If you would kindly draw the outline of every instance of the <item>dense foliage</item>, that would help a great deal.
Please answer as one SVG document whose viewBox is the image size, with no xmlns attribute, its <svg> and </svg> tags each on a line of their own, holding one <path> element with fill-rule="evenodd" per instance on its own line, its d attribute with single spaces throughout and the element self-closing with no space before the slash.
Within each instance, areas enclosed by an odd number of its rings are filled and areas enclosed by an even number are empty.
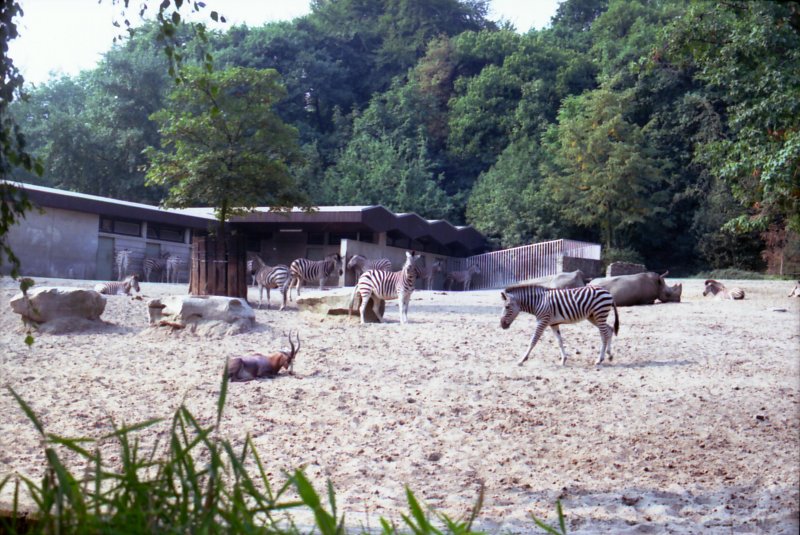
<svg viewBox="0 0 800 535">
<path fill-rule="evenodd" d="M 235 68 L 275 69 L 287 95 L 273 106 L 282 121 L 296 129 L 302 155 L 287 168 L 315 204 L 382 204 L 391 209 L 473 225 L 502 247 L 548 239 L 571 238 L 599 241 L 610 256 L 641 260 L 654 269 L 668 268 L 674 274 L 726 267 L 800 273 L 800 2 L 647 0 L 565 0 L 548 28 L 522 34 L 488 19 L 486 0 L 316 0 L 309 16 L 254 28 L 239 26 L 205 35 L 217 71 Z M 174 114 L 168 65 L 156 28 L 144 28 L 111 49 L 95 70 L 54 80 L 30 90 L 30 101 L 11 106 L 17 122 L 28 135 L 28 148 L 45 162 L 41 179 L 19 170 L 18 179 L 141 202 L 158 203 L 167 197 L 166 187 L 145 187 L 145 148 L 164 144 L 155 113 Z M 183 61 L 207 66 L 209 58 L 192 31 L 173 35 L 183 46 Z"/>
</svg>

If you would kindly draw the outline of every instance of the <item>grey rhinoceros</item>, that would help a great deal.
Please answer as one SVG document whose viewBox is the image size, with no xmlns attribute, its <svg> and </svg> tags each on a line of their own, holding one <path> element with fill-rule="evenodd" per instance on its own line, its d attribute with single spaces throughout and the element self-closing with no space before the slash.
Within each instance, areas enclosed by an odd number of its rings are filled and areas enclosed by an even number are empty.
<svg viewBox="0 0 800 535">
<path fill-rule="evenodd" d="M 521 281 L 519 284 L 526 284 L 537 285 L 552 289 L 566 289 L 577 288 L 585 286 L 587 278 L 581 270 L 577 270 L 570 272 L 562 272 L 554 275 Z"/>
<path fill-rule="evenodd" d="M 682 284 L 676 284 L 669 287 L 666 283 L 665 278 L 668 272 L 660 275 L 652 272 L 593 279 L 589 285 L 602 287 L 608 290 L 612 295 L 617 306 L 630 306 L 652 304 L 657 300 L 664 302 L 680 302 L 682 290 Z"/>
</svg>

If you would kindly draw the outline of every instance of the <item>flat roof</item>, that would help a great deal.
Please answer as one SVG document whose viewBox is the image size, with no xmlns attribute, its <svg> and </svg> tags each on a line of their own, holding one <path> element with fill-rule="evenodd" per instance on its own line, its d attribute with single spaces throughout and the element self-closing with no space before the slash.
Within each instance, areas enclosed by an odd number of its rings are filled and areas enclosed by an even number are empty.
<svg viewBox="0 0 800 535">
<path fill-rule="evenodd" d="M 444 220 L 427 220 L 415 213 L 394 213 L 381 205 L 320 206 L 307 209 L 296 207 L 289 210 L 273 210 L 268 207 L 259 207 L 244 215 L 231 217 L 228 224 L 247 230 L 270 229 L 288 225 L 304 230 L 313 230 L 321 227 L 335 231 L 362 230 L 366 229 L 378 233 L 383 232 L 425 242 L 434 242 L 446 247 L 458 245 L 470 252 L 484 250 L 486 243 L 484 236 L 470 226 L 455 226 Z M 26 191 L 31 202 L 39 206 L 56 208 L 184 226 L 194 229 L 207 229 L 215 224 L 214 209 L 210 207 L 196 207 L 177 209 L 166 209 L 161 207 L 17 182 L 7 182 Z"/>
</svg>

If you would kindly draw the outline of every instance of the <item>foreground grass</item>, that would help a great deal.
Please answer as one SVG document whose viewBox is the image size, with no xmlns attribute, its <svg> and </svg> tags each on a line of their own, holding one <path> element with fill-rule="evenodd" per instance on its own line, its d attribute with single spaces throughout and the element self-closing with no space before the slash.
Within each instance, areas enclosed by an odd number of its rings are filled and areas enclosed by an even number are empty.
<svg viewBox="0 0 800 535">
<path fill-rule="evenodd" d="M 146 453 L 140 447 L 137 434 L 162 420 L 156 419 L 129 426 L 115 427 L 113 432 L 100 438 L 67 438 L 46 432 L 33 410 L 11 387 L 7 388 L 42 437 L 46 462 L 45 476 L 38 482 L 22 476 L 0 480 L 0 491 L 13 484 L 13 508 L 6 517 L 0 516 L 0 533 L 115 533 L 260 533 L 293 534 L 318 532 L 322 534 L 367 533 L 366 527 L 346 527 L 344 514 L 338 512 L 333 485 L 329 481 L 323 499 L 300 468 L 287 475 L 286 484 L 273 488 L 249 435 L 240 451 L 236 451 L 231 443 L 217 435 L 227 392 L 227 373 L 225 369 L 214 426 L 202 427 L 184 405 L 178 409 L 172 419 L 166 454 L 157 457 L 159 444 Z M 420 504 L 411 490 L 406 488 L 408 511 L 399 525 L 384 518 L 379 519 L 381 533 L 448 534 L 471 534 L 482 505 L 483 489 L 469 515 L 463 519 L 454 519 Z M 82 477 L 76 476 L 59 457 L 56 448 L 65 448 L 77 454 L 84 465 Z M 108 440 L 118 442 L 120 466 L 113 469 L 101 456 L 99 444 Z M 30 495 L 37 508 L 28 514 L 19 514 L 19 498 L 21 489 Z M 547 533 L 566 534 L 563 515 L 558 503 L 559 531 L 532 517 L 534 524 Z M 297 526 L 292 511 L 313 518 L 314 525 Z"/>
</svg>

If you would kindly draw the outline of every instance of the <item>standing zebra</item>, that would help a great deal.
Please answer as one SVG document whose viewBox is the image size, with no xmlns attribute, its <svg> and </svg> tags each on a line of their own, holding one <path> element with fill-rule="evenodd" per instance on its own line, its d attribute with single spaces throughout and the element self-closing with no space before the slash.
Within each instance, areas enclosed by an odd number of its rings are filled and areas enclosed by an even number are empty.
<svg viewBox="0 0 800 535">
<path fill-rule="evenodd" d="M 129 262 L 129 258 L 131 253 L 130 249 L 124 248 L 126 249 L 117 250 L 115 254 L 115 260 L 118 273 L 118 280 L 122 280 L 127 275 L 127 271 Z"/>
<path fill-rule="evenodd" d="M 183 261 L 181 257 L 177 255 L 172 254 L 168 254 L 165 261 L 166 282 L 169 283 L 171 282 L 178 283 L 178 271 Z"/>
<path fill-rule="evenodd" d="M 296 285 L 298 298 L 300 295 L 300 289 L 303 282 L 307 282 L 319 280 L 319 289 L 323 289 L 323 282 L 337 270 L 340 276 L 342 274 L 341 265 L 342 261 L 341 257 L 337 252 L 326 256 L 324 260 L 314 261 L 303 258 L 296 259 L 291 263 L 290 268 L 291 278 L 289 286 L 289 298 L 291 301 L 291 288 Z"/>
<path fill-rule="evenodd" d="M 148 257 L 143 260 L 143 269 L 146 282 L 150 282 L 150 275 L 155 272 L 160 274 L 160 282 L 164 282 L 164 277 L 166 273 L 166 262 L 170 255 L 170 252 L 163 252 L 160 258 L 156 258 Z"/>
<path fill-rule="evenodd" d="M 139 280 L 137 275 L 130 275 L 123 280 L 124 281 L 99 283 L 94 286 L 94 290 L 101 294 L 112 295 L 130 295 L 131 289 L 140 292 Z"/>
<path fill-rule="evenodd" d="M 367 259 L 364 255 L 356 254 L 350 260 L 347 264 L 347 269 L 353 269 L 357 280 L 361 274 L 367 271 L 373 270 L 392 271 L 392 265 L 390 260 L 383 258 L 372 260 Z"/>
<path fill-rule="evenodd" d="M 364 272 L 359 278 L 352 295 L 349 307 L 349 315 L 352 315 L 352 310 L 358 295 L 360 299 L 360 323 L 365 324 L 365 313 L 369 300 L 373 298 L 373 309 L 379 322 L 383 322 L 380 313 L 380 300 L 399 299 L 401 323 L 406 324 L 409 301 L 415 285 L 417 274 L 416 263 L 420 257 L 414 251 L 406 252 L 406 260 L 401 271 L 393 272 L 374 270 Z"/>
<path fill-rule="evenodd" d="M 270 309 L 270 289 L 276 288 L 280 289 L 283 298 L 280 310 L 284 310 L 287 303 L 287 292 L 291 277 L 289 267 L 285 265 L 281 264 L 272 267 L 265 264 L 259 257 L 255 257 L 254 264 L 258 265 L 255 275 L 255 279 L 259 287 L 259 303 L 258 307 L 260 310 L 263 299 L 263 292 L 266 288 L 268 302 L 266 308 Z"/>
<path fill-rule="evenodd" d="M 480 269 L 476 264 L 472 264 L 467 270 L 449 272 L 446 277 L 445 284 L 446 289 L 451 289 L 454 282 L 463 284 L 463 291 L 468 291 L 470 288 L 472 278 L 474 274 L 480 274 Z"/>
<path fill-rule="evenodd" d="M 258 269 L 256 262 L 253 258 L 247 260 L 246 264 L 246 268 L 247 272 L 251 274 L 252 280 L 251 285 L 255 286 L 257 284 L 255 275 Z"/>
<path fill-rule="evenodd" d="M 592 286 L 568 289 L 549 289 L 535 285 L 516 285 L 507 288 L 500 294 L 504 301 L 504 309 L 500 324 L 503 329 L 508 329 L 521 310 L 537 316 L 537 324 L 526 353 L 518 363 L 520 367 L 528 358 L 546 327 L 551 327 L 558 341 L 561 353 L 561 364 L 565 364 L 567 357 L 559 329 L 562 324 L 576 323 L 585 319 L 597 326 L 601 334 L 602 346 L 596 365 L 600 364 L 604 359 L 607 350 L 609 355 L 609 360 L 613 359 L 611 348 L 612 335 L 619 331 L 619 316 L 611 293 L 603 288 Z M 613 331 L 606 321 L 612 307 L 615 314 L 615 319 Z"/>
<path fill-rule="evenodd" d="M 440 260 L 436 260 L 431 263 L 431 265 L 423 267 L 418 266 L 416 267 L 417 273 L 417 277 L 425 282 L 425 288 L 428 290 L 432 290 L 435 276 L 435 274 L 443 270 L 443 262 Z"/>
</svg>

